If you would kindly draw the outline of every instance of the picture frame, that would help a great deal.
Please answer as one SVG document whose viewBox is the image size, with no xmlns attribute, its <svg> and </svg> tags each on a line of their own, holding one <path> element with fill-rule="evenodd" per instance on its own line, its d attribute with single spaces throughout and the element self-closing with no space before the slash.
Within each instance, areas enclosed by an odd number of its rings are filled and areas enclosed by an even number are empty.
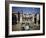
<svg viewBox="0 0 46 38">
<path fill-rule="evenodd" d="M 38 35 L 45 35 L 45 3 L 40 3 L 40 2 L 24 2 L 24 1 L 21 1 L 21 2 L 20 1 L 5 1 L 5 35 L 6 37 L 38 36 Z M 18 12 L 19 9 L 19 12 L 23 12 L 23 14 L 26 14 L 27 16 L 25 17 L 27 20 L 28 14 L 30 15 L 31 10 L 32 11 L 32 14 L 35 14 L 33 12 L 39 12 L 37 14 L 39 14 L 40 17 L 38 17 L 40 21 L 39 22 L 41 22 L 38 24 L 40 26 L 36 27 L 35 23 L 34 26 L 32 25 L 32 27 L 30 26 L 30 30 L 26 29 L 26 25 L 25 28 L 23 28 L 24 30 L 20 30 L 18 25 L 18 27 L 17 30 L 14 30 L 14 27 L 16 29 L 16 26 L 14 26 L 14 24 L 17 25 L 17 24 L 19 25 L 18 23 L 20 23 L 21 22 L 22 26 L 23 24 L 26 23 L 27 26 L 28 24 L 31 25 L 31 24 L 27 23 L 28 21 L 26 22 L 26 21 L 23 23 L 22 19 L 19 18 L 20 16 L 18 15 L 18 13 L 14 13 L 14 12 Z M 14 23 L 15 20 L 17 19 L 14 17 L 14 19 L 15 19 L 14 21 L 12 20 L 13 19 L 14 14 L 16 15 L 17 14 L 18 16 L 19 16 L 18 18 L 18 22 L 16 22 Z M 28 11 L 30 9 L 30 11 Z M 24 9 L 25 11 L 23 11 Z M 34 11 L 32 11 L 33 9 Z M 24 12 L 26 12 L 26 13 L 24 13 Z M 29 12 L 29 13 L 27 13 L 27 12 Z M 23 18 L 24 16 L 22 16 Z M 15 24 L 15 23 L 17 23 L 17 24 Z M 16 11 L 13 10 L 16 10 Z M 20 13 L 21 16 L 21 13 Z M 31 21 L 30 22 L 32 23 Z M 31 17 L 31 18 L 33 18 Z M 28 26 L 27 27 L 28 28 Z M 21 10 L 21 11 L 20 11 Z M 30 18 L 30 17 L 29 18 Z M 21 20 L 21 21 L 20 21 Z M 33 20 L 32 20 L 33 21 Z M 35 28 L 34 28 L 35 27 Z M 21 28 L 22 29 L 22 28 Z M 18 30 L 19 29 L 19 30 Z"/>
</svg>

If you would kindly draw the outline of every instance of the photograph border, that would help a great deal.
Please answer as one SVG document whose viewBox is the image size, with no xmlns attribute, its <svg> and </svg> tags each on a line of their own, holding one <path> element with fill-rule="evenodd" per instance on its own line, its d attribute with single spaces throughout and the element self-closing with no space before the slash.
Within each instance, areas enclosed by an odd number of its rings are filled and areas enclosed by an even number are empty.
<svg viewBox="0 0 46 38">
<path fill-rule="evenodd" d="M 34 36 L 45 35 L 45 3 L 35 2 L 30 2 L 18 1 L 5 1 L 5 37 L 18 37 L 29 36 Z M 11 3 L 15 4 L 13 3 L 23 3 L 28 4 L 32 4 L 36 5 L 34 4 L 39 5 L 43 5 L 43 33 L 32 34 L 28 34 L 16 35 L 7 35 L 9 34 L 8 30 L 9 32 L 8 28 L 9 30 L 9 25 L 8 27 L 9 23 L 9 4 Z"/>
</svg>

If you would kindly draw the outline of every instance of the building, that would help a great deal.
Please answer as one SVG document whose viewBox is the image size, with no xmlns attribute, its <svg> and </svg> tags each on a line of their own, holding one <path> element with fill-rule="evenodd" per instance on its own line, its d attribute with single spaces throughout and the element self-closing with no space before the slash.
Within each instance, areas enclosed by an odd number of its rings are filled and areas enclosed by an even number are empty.
<svg viewBox="0 0 46 38">
<path fill-rule="evenodd" d="M 29 24 L 33 23 L 38 25 L 40 23 L 38 23 L 40 20 L 40 14 L 27 14 L 29 13 L 25 14 L 21 13 L 17 12 L 19 13 L 13 13 L 13 17 L 14 15 L 15 17 L 13 21 L 14 22 L 15 20 L 15 23 L 21 23 L 19 24 L 26 23 L 31 23 Z"/>
</svg>

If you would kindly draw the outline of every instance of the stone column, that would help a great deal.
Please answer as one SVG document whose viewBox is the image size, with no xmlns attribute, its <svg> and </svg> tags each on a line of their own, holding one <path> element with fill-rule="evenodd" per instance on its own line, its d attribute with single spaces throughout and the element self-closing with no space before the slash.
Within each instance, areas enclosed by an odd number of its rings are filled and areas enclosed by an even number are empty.
<svg viewBox="0 0 46 38">
<path fill-rule="evenodd" d="M 39 14 L 37 14 L 37 18 L 35 19 L 37 19 L 36 22 L 37 20 L 36 24 L 38 25 L 39 18 Z"/>
<path fill-rule="evenodd" d="M 22 14 L 20 14 L 20 23 L 22 23 Z"/>
<path fill-rule="evenodd" d="M 32 18 L 32 22 L 34 22 L 34 14 L 32 14 L 33 20 Z"/>
</svg>

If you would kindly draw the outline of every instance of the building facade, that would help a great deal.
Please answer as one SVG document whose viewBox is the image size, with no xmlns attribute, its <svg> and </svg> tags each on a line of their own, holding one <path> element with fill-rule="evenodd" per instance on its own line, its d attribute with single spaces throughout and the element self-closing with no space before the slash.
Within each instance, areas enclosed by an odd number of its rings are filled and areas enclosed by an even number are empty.
<svg viewBox="0 0 46 38">
<path fill-rule="evenodd" d="M 21 13 L 17 12 L 19 13 L 13 13 L 15 17 L 16 16 L 17 17 L 13 20 L 16 20 L 16 23 L 31 23 L 38 24 L 38 23 L 40 19 L 40 14 L 27 14 L 29 13 L 25 14 Z"/>
</svg>

